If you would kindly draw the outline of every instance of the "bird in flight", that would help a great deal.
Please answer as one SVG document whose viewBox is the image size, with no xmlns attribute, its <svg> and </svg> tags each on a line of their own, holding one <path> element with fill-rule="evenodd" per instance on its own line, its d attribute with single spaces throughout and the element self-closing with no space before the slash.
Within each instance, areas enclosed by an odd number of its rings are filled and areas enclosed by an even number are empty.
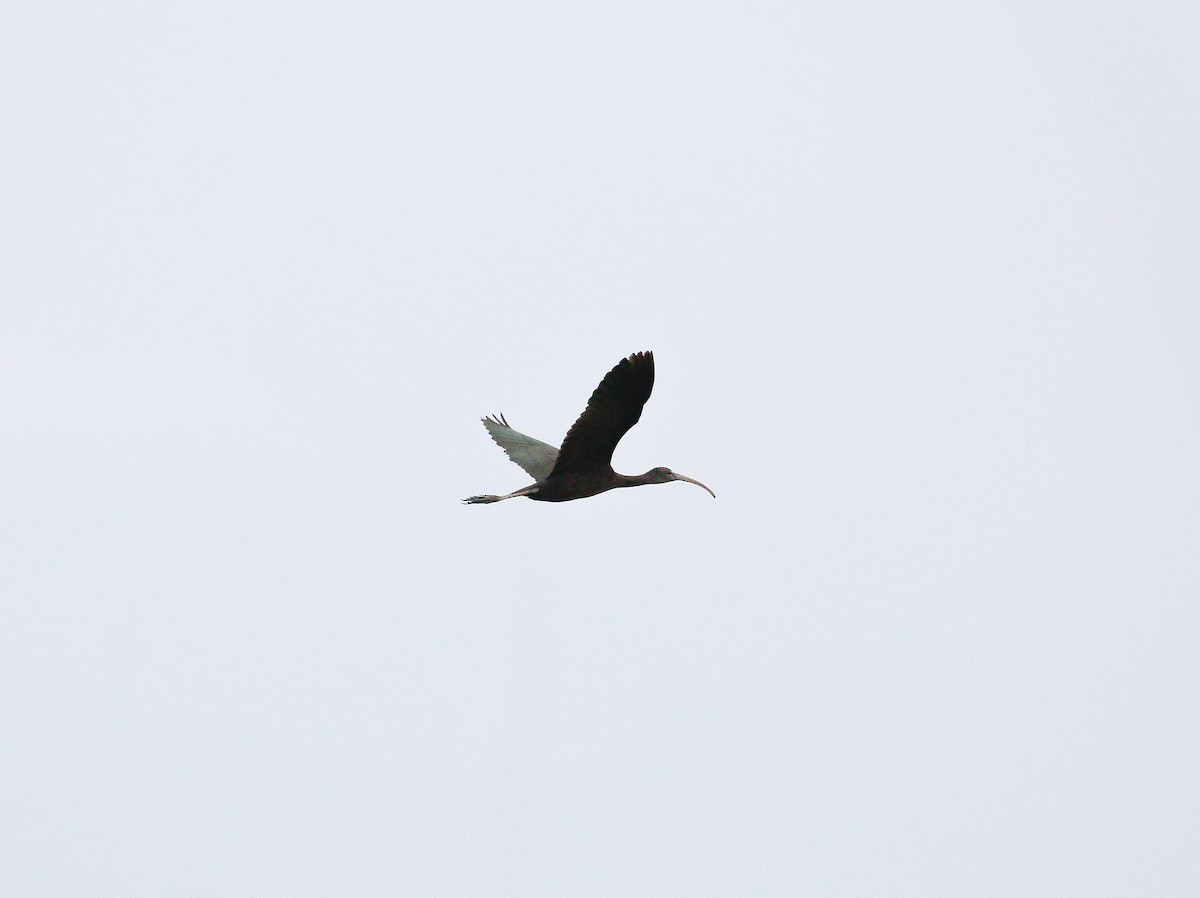
<svg viewBox="0 0 1200 898">
<path fill-rule="evenodd" d="M 593 496 L 611 489 L 677 481 L 692 483 L 706 490 L 715 498 L 713 491 L 698 481 L 661 466 L 635 476 L 616 473 L 611 466 L 612 454 L 619 441 L 637 422 L 653 388 L 654 376 L 653 354 L 648 351 L 635 353 L 618 363 L 603 379 L 592 395 L 585 410 L 568 432 L 560 449 L 511 429 L 503 415 L 481 419 L 493 439 L 506 453 L 510 459 L 536 480 L 532 485 L 505 495 L 477 495 L 463 500 L 465 504 L 491 503 L 522 496 L 539 501 L 561 502 Z"/>
</svg>

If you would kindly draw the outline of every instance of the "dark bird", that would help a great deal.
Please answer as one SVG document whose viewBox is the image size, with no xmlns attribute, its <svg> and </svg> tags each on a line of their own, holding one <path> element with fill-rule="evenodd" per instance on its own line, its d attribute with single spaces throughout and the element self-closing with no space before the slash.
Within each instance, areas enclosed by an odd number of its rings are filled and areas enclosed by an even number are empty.
<svg viewBox="0 0 1200 898">
<path fill-rule="evenodd" d="M 593 393 L 585 410 L 568 432 L 560 449 L 513 430 L 503 416 L 483 418 L 483 423 L 495 441 L 512 460 L 536 480 L 534 484 L 506 495 L 478 495 L 463 500 L 466 504 L 490 503 L 521 496 L 540 501 L 560 502 L 589 497 L 614 488 L 682 481 L 700 486 L 716 498 L 711 489 L 698 481 L 660 466 L 640 475 L 632 476 L 616 473 L 610 465 L 615 446 L 640 418 L 643 406 L 651 395 L 654 379 L 654 362 L 652 352 L 635 353 L 615 366 L 604 378 Z"/>
</svg>

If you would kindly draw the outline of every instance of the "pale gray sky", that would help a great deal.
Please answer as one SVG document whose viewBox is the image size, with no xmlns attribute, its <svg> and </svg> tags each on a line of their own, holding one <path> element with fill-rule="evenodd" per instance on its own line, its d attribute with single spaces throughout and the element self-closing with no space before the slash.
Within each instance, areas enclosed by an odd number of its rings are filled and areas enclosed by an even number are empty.
<svg viewBox="0 0 1200 898">
<path fill-rule="evenodd" d="M 613 895 L 1192 895 L 1200 888 L 1200 464 L 1200 13 L 1194 3 L 610 4 L 14 4 L 0 29 L 0 286 L 1 560 L 0 891 L 7 895 Z M 557 443 L 611 365 L 641 348 L 656 351 L 656 392 L 614 460 L 628 474 L 664 464 L 710 484 L 719 498 L 682 484 L 616 491 L 582 502 L 461 507 L 461 497 L 526 485 L 477 420 L 496 411 L 527 434 Z"/>
</svg>

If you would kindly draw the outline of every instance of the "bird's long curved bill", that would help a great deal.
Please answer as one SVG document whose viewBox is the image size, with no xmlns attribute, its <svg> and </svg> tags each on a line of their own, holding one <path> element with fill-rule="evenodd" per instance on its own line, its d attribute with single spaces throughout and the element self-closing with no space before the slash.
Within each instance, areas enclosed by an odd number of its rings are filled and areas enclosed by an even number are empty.
<svg viewBox="0 0 1200 898">
<path fill-rule="evenodd" d="M 708 492 L 716 499 L 716 495 L 712 490 L 704 484 L 692 478 L 679 474 L 675 474 L 675 479 L 678 480 L 687 482 L 698 486 L 704 489 Z"/>
</svg>

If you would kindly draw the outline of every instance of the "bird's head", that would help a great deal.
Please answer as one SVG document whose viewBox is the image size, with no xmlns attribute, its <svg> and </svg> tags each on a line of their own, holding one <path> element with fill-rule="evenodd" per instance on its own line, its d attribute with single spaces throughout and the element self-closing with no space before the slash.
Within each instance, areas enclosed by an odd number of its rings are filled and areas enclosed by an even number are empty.
<svg viewBox="0 0 1200 898">
<path fill-rule="evenodd" d="M 702 483 L 689 477 L 675 472 L 666 467 L 656 467 L 643 475 L 648 482 L 655 483 L 664 483 L 674 481 L 682 481 L 694 484 L 706 490 L 716 499 L 715 493 L 712 490 Z"/>
</svg>

